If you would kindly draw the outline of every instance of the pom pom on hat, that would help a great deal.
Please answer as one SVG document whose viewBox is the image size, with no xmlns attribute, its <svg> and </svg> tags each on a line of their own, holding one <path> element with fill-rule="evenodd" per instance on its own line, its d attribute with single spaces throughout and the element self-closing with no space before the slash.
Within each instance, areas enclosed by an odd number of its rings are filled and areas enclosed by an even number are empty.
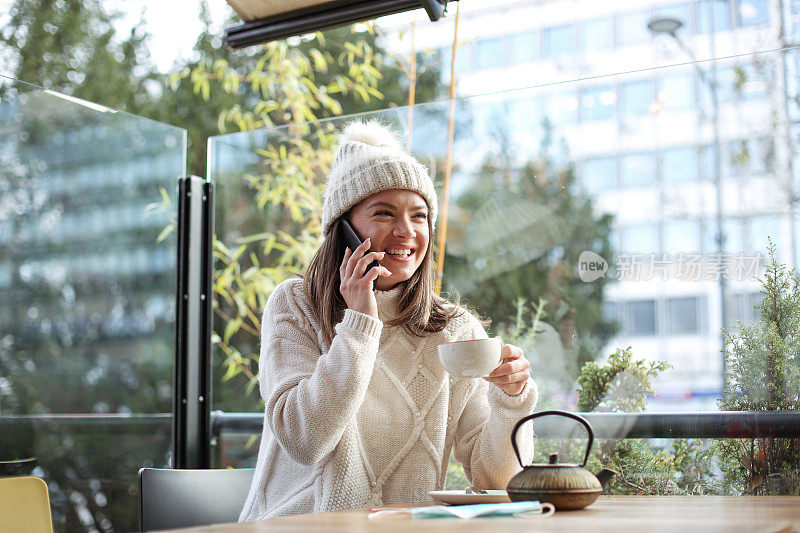
<svg viewBox="0 0 800 533">
<path fill-rule="evenodd" d="M 339 140 L 340 144 L 348 142 L 360 142 L 371 146 L 393 148 L 397 150 L 402 150 L 399 142 L 394 132 L 387 127 L 376 120 L 372 120 L 365 122 L 356 120 L 348 124 L 344 129 Z"/>
<path fill-rule="evenodd" d="M 328 234 L 336 220 L 361 201 L 375 193 L 391 189 L 411 190 L 421 195 L 428 204 L 430 221 L 435 226 L 438 207 L 434 185 L 425 167 L 404 151 L 396 135 L 392 129 L 376 120 L 367 121 L 356 120 L 347 124 L 340 137 L 338 149 L 327 178 L 323 201 L 322 225 L 324 234 Z"/>
</svg>

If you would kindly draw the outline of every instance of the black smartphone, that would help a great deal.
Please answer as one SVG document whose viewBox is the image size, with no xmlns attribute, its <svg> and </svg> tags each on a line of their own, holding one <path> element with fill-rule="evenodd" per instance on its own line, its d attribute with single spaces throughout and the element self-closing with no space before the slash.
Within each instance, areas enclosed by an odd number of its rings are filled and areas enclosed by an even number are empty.
<svg viewBox="0 0 800 533">
<path fill-rule="evenodd" d="M 341 222 L 342 233 L 347 246 L 354 252 L 358 246 L 362 245 L 362 241 L 347 220 L 343 218 Z M 365 271 L 365 273 L 371 268 L 380 265 L 378 261 L 376 259 L 370 263 Z"/>
</svg>

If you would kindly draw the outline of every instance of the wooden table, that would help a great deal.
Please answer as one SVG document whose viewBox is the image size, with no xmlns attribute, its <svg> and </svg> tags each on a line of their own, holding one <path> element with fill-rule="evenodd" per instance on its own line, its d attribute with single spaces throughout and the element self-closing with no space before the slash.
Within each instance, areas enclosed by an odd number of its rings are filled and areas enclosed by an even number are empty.
<svg viewBox="0 0 800 533">
<path fill-rule="evenodd" d="M 455 519 L 412 519 L 394 516 L 368 520 L 369 509 L 301 515 L 246 523 L 209 526 L 180 530 L 185 532 L 210 533 L 309 533 L 326 532 L 387 533 L 400 532 L 431 533 L 448 532 L 469 533 L 486 531 L 491 533 L 548 532 L 573 532 L 588 533 L 593 531 L 618 532 L 700 531 L 704 533 L 719 532 L 800 532 L 800 497 L 730 496 L 602 496 L 598 501 L 584 510 L 559 512 L 547 519 L 499 518 L 465 520 Z"/>
</svg>

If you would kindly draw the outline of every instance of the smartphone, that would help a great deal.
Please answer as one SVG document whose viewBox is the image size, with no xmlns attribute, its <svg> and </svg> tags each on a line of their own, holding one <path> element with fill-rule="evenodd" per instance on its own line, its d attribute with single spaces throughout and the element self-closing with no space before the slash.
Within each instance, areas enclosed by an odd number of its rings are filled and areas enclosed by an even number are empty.
<svg viewBox="0 0 800 533">
<path fill-rule="evenodd" d="M 358 246 L 362 245 L 362 240 L 358 236 L 348 221 L 343 218 L 341 221 L 342 234 L 348 247 L 354 252 Z M 376 259 L 370 263 L 365 271 L 365 273 L 371 268 L 380 265 L 378 261 Z"/>
</svg>

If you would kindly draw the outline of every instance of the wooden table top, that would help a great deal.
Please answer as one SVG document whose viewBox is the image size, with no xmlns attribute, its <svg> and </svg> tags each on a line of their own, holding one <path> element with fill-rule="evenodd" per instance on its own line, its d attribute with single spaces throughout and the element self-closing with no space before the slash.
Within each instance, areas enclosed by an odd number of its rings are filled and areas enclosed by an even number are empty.
<svg viewBox="0 0 800 533">
<path fill-rule="evenodd" d="M 300 515 L 246 523 L 209 526 L 180 530 L 186 532 L 209 533 L 304 533 L 331 532 L 386 533 L 401 532 L 432 533 L 447 532 L 470 533 L 485 531 L 493 533 L 518 533 L 522 531 L 551 532 L 579 531 L 632 532 L 687 531 L 720 532 L 800 532 L 800 497 L 762 496 L 603 496 L 584 510 L 557 512 L 551 518 L 490 518 L 466 520 L 456 519 L 410 519 L 405 515 L 368 519 L 369 509 Z"/>
</svg>

